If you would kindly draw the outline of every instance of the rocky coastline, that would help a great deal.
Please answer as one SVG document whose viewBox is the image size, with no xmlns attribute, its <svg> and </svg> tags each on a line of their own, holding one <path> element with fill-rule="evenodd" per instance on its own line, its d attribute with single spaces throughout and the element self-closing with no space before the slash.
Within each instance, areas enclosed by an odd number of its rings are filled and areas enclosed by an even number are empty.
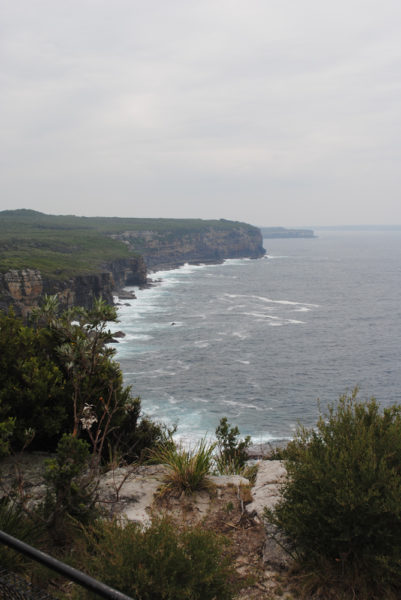
<svg viewBox="0 0 401 600">
<path fill-rule="evenodd" d="M 220 263 L 229 258 L 261 258 L 265 253 L 262 236 L 259 229 L 240 223 L 231 229 L 220 229 L 206 228 L 199 231 L 185 232 L 179 234 L 167 231 L 128 231 L 110 236 L 129 247 L 132 257 L 118 259 L 104 264 L 98 272 L 85 274 L 81 273 L 66 279 L 45 276 L 38 268 L 9 269 L 6 273 L 0 273 L 0 310 L 7 310 L 11 305 L 16 314 L 25 318 L 38 305 L 45 294 L 57 295 L 62 309 L 77 305 L 89 308 L 95 298 L 102 297 L 112 305 L 114 294 L 123 297 L 123 288 L 127 286 L 145 286 L 151 283 L 147 273 L 159 270 L 173 269 L 188 263 L 194 264 L 205 263 Z M 134 297 L 131 292 L 130 298 Z"/>
<path fill-rule="evenodd" d="M 228 230 L 218 230 L 211 228 L 195 232 L 182 233 L 178 235 L 168 231 L 127 231 L 112 237 L 123 242 L 131 249 L 140 253 L 149 271 L 167 270 L 176 268 L 186 263 L 195 264 L 203 263 L 210 264 L 220 263 L 227 259 L 238 258 L 261 258 L 265 253 L 261 231 L 255 227 L 246 226 L 239 223 L 235 228 Z"/>
<path fill-rule="evenodd" d="M 78 274 L 74 277 L 67 279 L 51 279 L 43 276 L 40 270 L 27 268 L 19 270 L 11 269 L 5 273 L 0 273 L 0 310 L 7 310 L 11 306 L 17 315 L 26 318 L 34 307 L 38 306 L 44 295 L 57 295 L 62 308 L 66 308 L 76 305 L 90 308 L 94 299 L 100 296 L 113 305 L 113 295 L 127 285 L 145 285 L 147 281 L 147 269 L 142 257 L 134 257 L 130 259 L 122 259 L 106 265 L 99 273 L 91 274 Z"/>
</svg>

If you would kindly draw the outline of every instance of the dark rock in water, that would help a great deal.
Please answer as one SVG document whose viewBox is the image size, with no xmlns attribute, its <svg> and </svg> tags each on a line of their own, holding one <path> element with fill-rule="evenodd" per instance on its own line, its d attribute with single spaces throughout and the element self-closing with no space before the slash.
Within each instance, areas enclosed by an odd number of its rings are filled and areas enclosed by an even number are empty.
<svg viewBox="0 0 401 600">
<path fill-rule="evenodd" d="M 118 294 L 119 299 L 136 299 L 136 296 L 134 292 L 132 292 L 124 290 L 125 291 L 120 291 Z"/>
<path fill-rule="evenodd" d="M 123 338 L 127 335 L 122 331 L 117 331 L 112 334 L 114 338 Z"/>
</svg>

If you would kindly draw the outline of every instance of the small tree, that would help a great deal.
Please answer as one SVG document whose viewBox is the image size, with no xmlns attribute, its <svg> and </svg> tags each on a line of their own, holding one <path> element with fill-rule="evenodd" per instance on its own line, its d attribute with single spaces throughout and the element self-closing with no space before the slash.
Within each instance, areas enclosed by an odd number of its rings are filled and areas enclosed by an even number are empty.
<svg viewBox="0 0 401 600">
<path fill-rule="evenodd" d="M 222 417 L 220 421 L 219 425 L 216 429 L 217 445 L 218 450 L 216 460 L 218 471 L 223 474 L 227 474 L 240 473 L 244 469 L 246 460 L 248 459 L 247 450 L 251 443 L 251 437 L 247 436 L 243 439 L 240 438 L 240 432 L 237 426 L 231 427 L 226 417 Z"/>
<path fill-rule="evenodd" d="M 376 401 L 361 402 L 357 400 L 357 389 L 349 396 L 343 395 L 336 406 L 329 406 L 328 414 L 319 417 L 316 429 L 301 428 L 286 450 L 288 478 L 282 490 L 282 499 L 274 510 L 266 510 L 267 520 L 277 526 L 292 540 L 296 554 L 301 563 L 323 573 L 323 580 L 330 581 L 330 574 L 341 580 L 352 598 L 390 597 L 391 588 L 401 590 L 401 406 L 386 408 L 381 412 Z"/>
<path fill-rule="evenodd" d="M 88 469 L 89 453 L 89 446 L 84 440 L 78 439 L 70 434 L 64 434 L 59 442 L 55 459 L 47 459 L 45 478 L 48 487 L 44 508 L 45 519 L 50 533 L 54 541 L 58 543 L 64 543 L 70 534 L 70 530 L 73 522 L 88 524 L 98 515 L 95 505 L 97 499 L 96 495 L 97 481 Z"/>
</svg>

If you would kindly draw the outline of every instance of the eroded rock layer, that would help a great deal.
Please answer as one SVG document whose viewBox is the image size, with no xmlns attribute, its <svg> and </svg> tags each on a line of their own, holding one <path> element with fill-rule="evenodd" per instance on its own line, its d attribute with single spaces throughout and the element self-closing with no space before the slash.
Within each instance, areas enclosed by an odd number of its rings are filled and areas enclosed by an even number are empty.
<svg viewBox="0 0 401 600">
<path fill-rule="evenodd" d="M 131 259 L 122 259 L 105 266 L 101 272 L 93 274 L 80 275 L 64 280 L 49 279 L 42 277 L 41 271 L 34 269 L 10 270 L 4 274 L 0 273 L 0 309 L 5 310 L 12 306 L 17 315 L 25 317 L 38 305 L 45 294 L 56 294 L 62 307 L 66 308 L 77 305 L 89 308 L 92 304 L 94 298 L 102 297 L 109 303 L 113 304 L 113 292 L 117 291 L 126 285 L 146 285 L 147 269 L 142 257 L 135 257 Z"/>
<path fill-rule="evenodd" d="M 210 228 L 198 231 L 184 232 L 179 233 L 166 231 L 161 232 L 149 231 L 126 231 L 113 237 L 124 242 L 142 255 L 148 268 L 153 270 L 177 267 L 187 262 L 192 263 L 215 263 L 231 258 L 260 258 L 265 254 L 262 235 L 258 228 L 242 224 L 238 224 L 234 229 L 222 229 Z"/>
</svg>

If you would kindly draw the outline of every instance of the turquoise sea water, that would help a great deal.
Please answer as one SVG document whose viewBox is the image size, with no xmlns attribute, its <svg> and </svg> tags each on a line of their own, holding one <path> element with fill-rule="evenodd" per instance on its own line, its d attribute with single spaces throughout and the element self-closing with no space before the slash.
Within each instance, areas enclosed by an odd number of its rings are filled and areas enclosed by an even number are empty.
<svg viewBox="0 0 401 600">
<path fill-rule="evenodd" d="M 221 417 L 225 416 L 245 434 L 250 434 L 256 442 L 291 438 L 298 422 L 310 426 L 316 422 L 319 398 L 322 408 L 358 384 L 361 398 L 375 396 L 384 406 L 401 400 L 401 293 L 401 232 L 317 232 L 318 239 L 266 240 L 267 258 L 255 260 L 230 260 L 221 265 L 185 266 L 176 270 L 154 273 L 151 278 L 159 280 L 151 289 L 136 290 L 138 298 L 119 308 L 119 327 L 128 335 L 116 346 L 126 383 L 132 385 L 134 393 L 141 396 L 145 412 L 167 423 L 178 422 L 178 434 L 184 438 L 194 439 L 213 433 Z"/>
</svg>

